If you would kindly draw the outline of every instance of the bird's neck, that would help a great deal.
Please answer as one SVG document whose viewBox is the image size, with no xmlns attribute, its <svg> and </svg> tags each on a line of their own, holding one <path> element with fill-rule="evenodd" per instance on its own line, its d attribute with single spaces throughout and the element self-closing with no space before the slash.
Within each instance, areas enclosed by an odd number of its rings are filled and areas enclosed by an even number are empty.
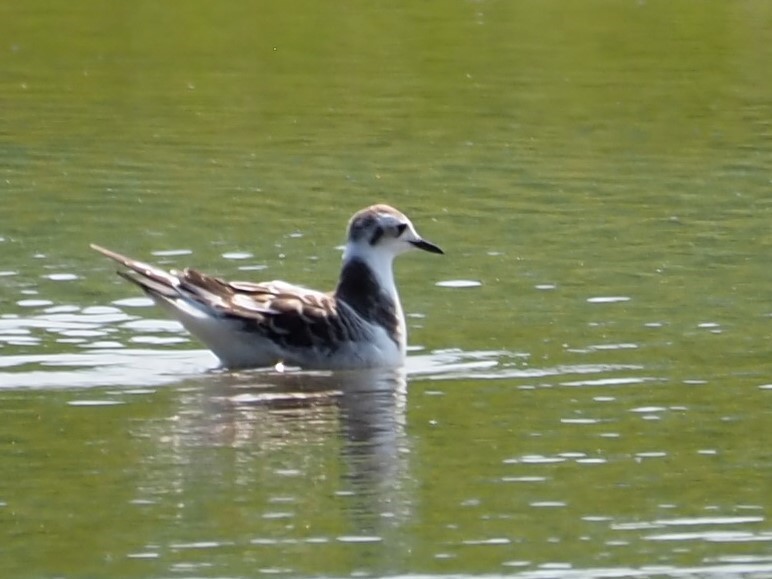
<svg viewBox="0 0 772 579">
<path fill-rule="evenodd" d="M 357 243 L 349 243 L 345 249 L 343 257 L 343 268 L 341 272 L 341 279 L 347 267 L 351 267 L 358 268 L 360 264 L 367 267 L 370 271 L 372 276 L 382 290 L 396 301 L 398 301 L 397 292 L 393 274 L 393 263 L 394 255 L 388 252 L 375 250 L 368 245 L 364 245 Z"/>
<path fill-rule="evenodd" d="M 392 265 L 393 258 L 389 255 L 364 255 L 347 249 L 337 288 L 335 292 L 336 298 L 344 302 L 366 321 L 382 326 L 404 352 L 406 342 L 405 321 L 393 276 Z"/>
</svg>

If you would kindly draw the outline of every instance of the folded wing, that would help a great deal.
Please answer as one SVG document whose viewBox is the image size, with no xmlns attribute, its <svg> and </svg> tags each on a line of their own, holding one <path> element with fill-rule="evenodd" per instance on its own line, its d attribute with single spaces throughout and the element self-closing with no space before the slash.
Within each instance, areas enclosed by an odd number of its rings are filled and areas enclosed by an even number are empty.
<svg viewBox="0 0 772 579">
<path fill-rule="evenodd" d="M 189 268 L 167 272 L 151 265 L 127 257 L 93 244 L 92 248 L 127 268 L 118 274 L 139 286 L 153 299 L 176 310 L 181 321 L 191 305 L 203 315 L 228 322 L 230 328 L 266 338 L 278 346 L 290 350 L 297 348 L 316 348 L 321 351 L 333 349 L 342 343 L 361 338 L 365 328 L 351 323 L 352 316 L 339 316 L 339 308 L 348 308 L 345 304 L 338 302 L 330 295 L 279 281 L 256 283 L 236 281 L 230 282 Z"/>
</svg>

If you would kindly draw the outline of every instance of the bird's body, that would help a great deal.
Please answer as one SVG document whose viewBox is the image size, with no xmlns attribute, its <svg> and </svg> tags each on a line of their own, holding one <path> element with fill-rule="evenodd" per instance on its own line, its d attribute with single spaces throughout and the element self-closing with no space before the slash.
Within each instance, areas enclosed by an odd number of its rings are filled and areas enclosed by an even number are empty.
<svg viewBox="0 0 772 579">
<path fill-rule="evenodd" d="M 165 271 L 94 245 L 94 249 L 127 267 L 120 275 L 138 285 L 157 303 L 214 352 L 224 365 L 230 368 L 271 366 L 280 363 L 318 369 L 338 369 L 399 366 L 404 362 L 407 335 L 404 317 L 393 276 L 392 263 L 395 256 L 414 248 L 442 254 L 438 247 L 420 238 L 406 216 L 388 205 L 375 205 L 357 212 L 350 221 L 343 265 L 335 292 L 325 293 L 280 281 L 258 283 L 225 281 L 192 269 Z"/>
</svg>

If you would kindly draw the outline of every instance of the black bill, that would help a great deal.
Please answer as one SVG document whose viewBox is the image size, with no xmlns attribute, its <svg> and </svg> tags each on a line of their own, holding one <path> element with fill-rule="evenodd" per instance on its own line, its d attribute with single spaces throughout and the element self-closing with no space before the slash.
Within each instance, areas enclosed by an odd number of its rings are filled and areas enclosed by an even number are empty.
<svg viewBox="0 0 772 579">
<path fill-rule="evenodd" d="M 440 254 L 444 254 L 444 251 L 440 247 L 422 239 L 417 241 L 411 241 L 410 243 L 419 249 L 433 253 Z"/>
</svg>

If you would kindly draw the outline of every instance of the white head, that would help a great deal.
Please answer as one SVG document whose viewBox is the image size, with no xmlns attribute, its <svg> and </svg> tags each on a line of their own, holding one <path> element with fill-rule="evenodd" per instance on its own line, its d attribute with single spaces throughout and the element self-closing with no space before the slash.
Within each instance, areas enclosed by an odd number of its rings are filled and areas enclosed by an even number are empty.
<svg viewBox="0 0 772 579">
<path fill-rule="evenodd" d="M 394 257 L 410 250 L 417 249 L 439 254 L 445 253 L 439 247 L 421 238 L 408 218 L 402 213 L 390 206 L 382 204 L 378 204 L 358 211 L 351 219 L 348 226 L 348 237 L 344 256 L 344 260 L 356 257 L 360 258 L 374 266 L 384 262 L 390 266 Z"/>
</svg>

